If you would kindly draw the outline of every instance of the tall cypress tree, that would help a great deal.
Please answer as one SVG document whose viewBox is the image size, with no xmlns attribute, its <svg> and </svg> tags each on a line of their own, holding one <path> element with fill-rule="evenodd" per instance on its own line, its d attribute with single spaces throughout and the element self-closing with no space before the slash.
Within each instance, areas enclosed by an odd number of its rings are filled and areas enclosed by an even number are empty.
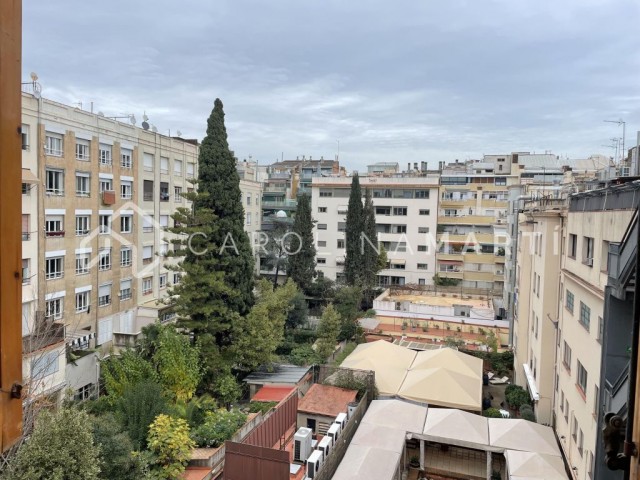
<svg viewBox="0 0 640 480">
<path fill-rule="evenodd" d="M 352 286 L 356 285 L 360 285 L 363 279 L 363 257 L 361 247 L 361 238 L 364 227 L 362 196 L 358 174 L 354 173 L 352 179 L 348 208 L 346 219 L 346 254 L 344 271 L 347 284 Z"/>
<path fill-rule="evenodd" d="M 380 263 L 379 259 L 381 251 L 378 248 L 378 237 L 376 227 L 375 209 L 373 203 L 370 189 L 366 189 L 365 194 L 365 202 L 363 210 L 363 237 L 361 241 L 363 256 L 363 275 L 362 284 L 364 288 L 364 295 L 369 303 L 371 293 L 377 282 L 377 274 L 380 269 Z"/>
<path fill-rule="evenodd" d="M 288 273 L 289 275 L 303 291 L 308 291 L 316 274 L 316 250 L 313 237 L 313 222 L 311 210 L 311 202 L 310 198 L 306 193 L 298 197 L 298 203 L 292 231 L 291 241 L 289 251 L 293 253 L 289 256 Z"/>
<path fill-rule="evenodd" d="M 254 269 L 255 263 L 249 238 L 244 229 L 244 214 L 235 159 L 228 145 L 224 117 L 223 105 L 219 98 L 214 101 L 214 107 L 208 120 L 207 134 L 201 145 L 199 154 L 198 191 L 203 194 L 196 199 L 195 206 L 196 210 L 203 208 L 215 215 L 216 229 L 211 234 L 215 236 L 208 240 L 219 247 L 218 254 L 219 269 L 224 275 L 223 281 L 237 294 L 227 299 L 230 308 L 241 315 L 247 314 L 253 303 Z M 192 254 L 185 260 L 197 261 L 198 256 Z"/>
</svg>

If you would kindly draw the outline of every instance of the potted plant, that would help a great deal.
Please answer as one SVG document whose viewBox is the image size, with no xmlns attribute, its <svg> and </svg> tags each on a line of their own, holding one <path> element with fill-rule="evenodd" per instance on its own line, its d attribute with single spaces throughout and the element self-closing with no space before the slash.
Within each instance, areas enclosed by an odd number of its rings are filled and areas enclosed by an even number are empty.
<svg viewBox="0 0 640 480">
<path fill-rule="evenodd" d="M 412 455 L 410 458 L 410 466 L 414 468 L 419 468 L 420 466 L 420 460 L 418 456 L 416 455 Z"/>
<path fill-rule="evenodd" d="M 406 330 L 407 326 L 407 322 L 405 321 L 403 321 L 402 325 L 402 329 L 403 331 Z"/>
<path fill-rule="evenodd" d="M 423 332 L 427 332 L 428 330 L 428 323 L 423 323 L 422 326 L 422 330 Z"/>
<path fill-rule="evenodd" d="M 461 328 L 459 325 L 457 328 L 458 333 L 459 332 L 461 332 Z"/>
<path fill-rule="evenodd" d="M 449 324 L 447 324 L 446 327 L 447 330 L 450 330 L 451 328 Z"/>
</svg>

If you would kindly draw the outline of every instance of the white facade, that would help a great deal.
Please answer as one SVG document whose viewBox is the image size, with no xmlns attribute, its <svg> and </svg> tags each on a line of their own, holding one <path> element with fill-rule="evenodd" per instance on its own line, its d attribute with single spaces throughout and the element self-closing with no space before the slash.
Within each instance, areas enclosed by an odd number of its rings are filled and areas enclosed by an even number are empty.
<svg viewBox="0 0 640 480">
<path fill-rule="evenodd" d="M 380 271 L 378 275 L 381 285 L 406 284 L 432 284 L 435 271 L 435 240 L 437 221 L 438 193 L 438 176 L 410 176 L 388 177 L 359 177 L 364 200 L 365 189 L 372 190 L 373 203 L 376 209 L 376 222 L 378 229 L 378 240 L 385 249 L 389 260 L 388 268 Z M 342 278 L 345 255 L 345 236 L 346 216 L 352 179 L 348 177 L 313 178 L 312 189 L 312 210 L 315 226 L 317 257 L 317 268 L 328 278 L 336 280 Z"/>
</svg>

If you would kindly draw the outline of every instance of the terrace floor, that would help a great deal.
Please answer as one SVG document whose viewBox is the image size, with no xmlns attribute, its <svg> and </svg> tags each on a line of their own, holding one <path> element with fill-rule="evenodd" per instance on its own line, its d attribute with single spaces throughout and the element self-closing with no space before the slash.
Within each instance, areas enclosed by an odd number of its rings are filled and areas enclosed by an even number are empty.
<svg viewBox="0 0 640 480">
<path fill-rule="evenodd" d="M 433 480 L 454 479 L 486 480 L 487 465 L 486 460 L 486 452 L 451 446 L 446 451 L 442 451 L 439 445 L 426 443 L 425 448 L 425 463 L 426 477 Z M 506 461 L 502 455 L 493 454 L 493 470 L 501 472 L 501 478 L 506 478 Z M 420 472 L 416 469 L 409 469 L 408 480 L 417 480 Z M 419 456 L 419 450 L 407 448 L 407 459 L 415 455 Z"/>
</svg>

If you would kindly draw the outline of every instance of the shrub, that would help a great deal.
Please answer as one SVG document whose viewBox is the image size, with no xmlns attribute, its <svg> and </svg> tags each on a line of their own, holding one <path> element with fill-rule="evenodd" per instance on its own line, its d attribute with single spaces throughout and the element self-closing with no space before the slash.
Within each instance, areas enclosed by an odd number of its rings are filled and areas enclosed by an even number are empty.
<svg viewBox="0 0 640 480">
<path fill-rule="evenodd" d="M 289 356 L 289 360 L 292 364 L 302 366 L 313 365 L 311 364 L 322 363 L 319 357 L 310 344 L 301 344 L 293 348 Z"/>
<path fill-rule="evenodd" d="M 513 386 L 516 388 L 511 389 L 508 394 L 505 391 L 505 397 L 510 406 L 515 409 L 519 409 L 522 405 L 531 403 L 531 399 L 528 392 L 521 387 L 517 386 Z"/>
<path fill-rule="evenodd" d="M 149 428 L 149 432 L 147 441 L 149 448 L 156 458 L 155 478 L 166 479 L 174 479 L 181 478 L 191 454 L 192 449 L 196 446 L 189 436 L 189 427 L 184 419 L 176 418 L 162 414 L 157 416 Z"/>
<path fill-rule="evenodd" d="M 279 403 L 274 401 L 270 402 L 256 401 L 251 401 L 248 408 L 249 413 L 266 413 L 271 409 Z"/>
<path fill-rule="evenodd" d="M 495 408 L 491 407 L 483 411 L 482 415 L 485 417 L 492 418 L 502 418 L 502 416 L 499 410 Z"/>
<path fill-rule="evenodd" d="M 234 409 L 229 411 L 222 409 L 212 412 L 207 412 L 205 422 L 192 431 L 191 437 L 199 447 L 218 447 L 231 438 L 238 429 L 245 423 L 247 416 L 240 411 Z"/>
<path fill-rule="evenodd" d="M 529 404 L 525 404 L 521 406 L 520 411 L 520 417 L 525 420 L 536 422 L 536 417 L 531 406 Z"/>
<path fill-rule="evenodd" d="M 144 449 L 146 446 L 146 442 L 149 426 L 159 414 L 168 412 L 168 403 L 166 399 L 163 395 L 162 387 L 157 383 L 152 381 L 144 381 L 130 387 L 118 401 L 116 405 L 116 415 L 131 439 L 135 449 Z"/>
<path fill-rule="evenodd" d="M 186 405 L 185 412 L 185 418 L 192 429 L 204 422 L 207 412 L 217 410 L 218 406 L 216 400 L 207 394 L 200 397 L 193 397 L 190 402 Z"/>
</svg>

